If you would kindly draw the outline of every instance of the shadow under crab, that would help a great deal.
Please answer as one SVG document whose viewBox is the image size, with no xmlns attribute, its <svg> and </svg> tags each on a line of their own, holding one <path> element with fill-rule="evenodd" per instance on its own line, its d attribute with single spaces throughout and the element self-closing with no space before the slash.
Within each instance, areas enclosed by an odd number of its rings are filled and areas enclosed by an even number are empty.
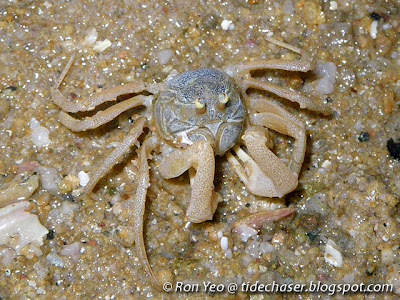
<svg viewBox="0 0 400 300">
<path fill-rule="evenodd" d="M 147 190 L 149 186 L 149 171 L 148 160 L 152 151 L 158 151 L 162 143 L 170 146 L 170 153 L 162 159 L 159 169 L 161 176 L 166 179 L 178 177 L 188 170 L 192 191 L 186 215 L 190 222 L 198 223 L 211 220 L 218 204 L 219 194 L 214 191 L 215 155 L 225 156 L 235 172 L 252 194 L 264 197 L 281 197 L 297 188 L 298 177 L 304 158 L 306 146 L 306 134 L 303 124 L 295 117 L 280 106 L 266 99 L 252 98 L 246 93 L 249 88 L 264 90 L 297 103 L 303 108 L 324 113 L 330 113 L 328 108 L 297 92 L 268 82 L 257 80 L 251 76 L 250 71 L 266 69 L 305 72 L 313 70 L 313 62 L 308 60 L 286 61 L 277 59 L 273 60 L 259 60 L 244 64 L 228 67 L 224 71 L 212 69 L 200 69 L 186 72 L 168 79 L 165 84 L 155 84 L 140 82 L 116 87 L 82 100 L 70 101 L 63 96 L 58 88 L 73 62 L 74 56 L 72 56 L 52 91 L 52 99 L 62 110 L 59 116 L 61 123 L 73 131 L 84 131 L 96 128 L 111 121 L 123 112 L 138 106 L 145 106 L 148 112 L 145 116 L 138 118 L 122 142 L 93 174 L 82 194 L 89 194 L 101 178 L 136 144 L 145 127 L 151 129 L 137 151 L 136 165 L 138 172 L 136 193 L 128 201 L 134 202 L 134 232 L 137 251 L 154 286 L 158 288 L 161 286 L 151 268 L 146 254 L 143 235 L 143 222 Z M 268 133 L 268 128 L 295 139 L 293 153 L 288 166 L 271 151 L 272 141 Z M 67 114 L 92 110 L 105 102 L 114 101 L 119 95 L 136 94 L 134 96 L 98 112 L 93 116 L 78 120 Z M 300 53 L 295 47 L 285 46 Z"/>
</svg>

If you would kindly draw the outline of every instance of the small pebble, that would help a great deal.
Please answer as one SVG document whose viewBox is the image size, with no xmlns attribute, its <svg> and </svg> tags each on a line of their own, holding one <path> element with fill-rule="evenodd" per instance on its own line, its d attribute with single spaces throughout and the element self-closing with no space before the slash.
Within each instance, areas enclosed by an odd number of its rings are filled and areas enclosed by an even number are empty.
<svg viewBox="0 0 400 300">
<path fill-rule="evenodd" d="M 378 21 L 373 21 L 370 26 L 370 36 L 374 39 L 378 38 L 377 37 L 377 33 L 378 33 L 377 29 L 378 25 Z"/>
<path fill-rule="evenodd" d="M 323 168 L 327 168 L 331 166 L 331 162 L 329 160 L 325 160 L 322 165 Z"/>
<path fill-rule="evenodd" d="M 228 238 L 223 236 L 221 239 L 221 249 L 225 251 L 226 250 L 228 249 Z"/>
<path fill-rule="evenodd" d="M 368 132 L 361 132 L 359 136 L 358 137 L 358 141 L 361 142 L 366 142 L 370 140 L 370 136 Z"/>
<path fill-rule="evenodd" d="M 333 11 L 338 9 L 338 5 L 336 1 L 332 1 L 331 0 L 329 9 Z"/>
<path fill-rule="evenodd" d="M 38 147 L 44 147 L 49 145 L 50 144 L 49 133 L 50 133 L 48 129 L 42 126 L 40 126 L 40 123 L 34 118 L 33 117 L 30 121 L 30 127 L 32 131 L 31 138 L 32 142 Z"/>
<path fill-rule="evenodd" d="M 87 185 L 90 180 L 90 178 L 88 174 L 83 171 L 81 171 L 78 173 L 78 177 L 80 181 L 79 185 L 83 187 Z"/>
<path fill-rule="evenodd" d="M 234 25 L 232 21 L 230 20 L 223 20 L 221 24 L 221 28 L 224 30 L 232 30 L 234 29 Z"/>
</svg>

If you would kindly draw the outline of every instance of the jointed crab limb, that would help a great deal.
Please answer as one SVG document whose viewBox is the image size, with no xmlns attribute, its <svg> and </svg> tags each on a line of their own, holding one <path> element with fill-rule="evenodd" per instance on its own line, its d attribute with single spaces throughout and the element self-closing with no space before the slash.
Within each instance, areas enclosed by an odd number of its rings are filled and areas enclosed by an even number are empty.
<svg viewBox="0 0 400 300">
<path fill-rule="evenodd" d="M 249 98 L 248 103 L 249 110 L 250 109 L 255 111 L 256 112 L 266 112 L 274 114 L 282 117 L 289 120 L 294 123 L 300 128 L 304 128 L 304 127 L 303 123 L 299 120 L 292 114 L 285 110 L 284 108 L 277 104 L 264 98 Z"/>
<path fill-rule="evenodd" d="M 312 61 L 297 60 L 295 61 L 288 61 L 280 59 L 271 59 L 269 60 L 254 60 L 247 63 L 231 67 L 231 71 L 232 70 L 238 73 L 241 73 L 245 75 L 252 71 L 266 69 L 281 70 L 303 72 L 307 72 L 314 69 L 315 63 Z"/>
<path fill-rule="evenodd" d="M 290 90 L 282 87 L 278 85 L 263 81 L 257 80 L 253 78 L 249 78 L 244 80 L 243 81 L 242 87 L 245 91 L 249 88 L 255 88 L 268 91 L 278 96 L 300 104 L 300 108 L 306 108 L 310 110 L 317 111 L 326 114 L 330 114 L 332 110 L 328 107 L 315 103 L 315 101 L 311 99 L 306 97 L 300 93 L 296 91 Z"/>
<path fill-rule="evenodd" d="M 258 128 L 249 128 L 242 137 L 250 154 L 250 156 L 238 146 L 234 146 L 233 150 L 243 165 L 228 151 L 227 158 L 232 167 L 249 190 L 253 194 L 265 197 L 282 197 L 296 188 L 297 184 L 297 175 L 292 171 L 270 150 L 266 147 L 267 139 Z"/>
<path fill-rule="evenodd" d="M 289 166 L 290 169 L 297 174 L 299 173 L 303 162 L 306 148 L 306 133 L 304 127 L 290 119 L 271 113 L 263 112 L 265 113 L 258 113 L 250 115 L 250 120 L 251 124 L 255 125 L 264 126 L 268 128 L 272 129 L 278 132 L 292 137 L 295 139 L 294 144 L 294 148 L 292 158 L 290 161 Z"/>
<path fill-rule="evenodd" d="M 213 149 L 209 143 L 205 141 L 198 141 L 184 150 L 176 150 L 162 160 L 160 167 L 160 174 L 167 179 L 177 177 L 193 166 L 197 173 L 192 178 L 191 182 L 192 192 L 186 215 L 191 222 L 195 223 L 199 223 L 207 220 L 211 220 L 218 204 L 216 194 L 213 190 L 213 184 L 215 168 L 215 159 Z"/>
<path fill-rule="evenodd" d="M 145 248 L 143 232 L 143 225 L 147 190 L 149 186 L 149 168 L 147 160 L 150 153 L 158 144 L 158 139 L 154 136 L 146 140 L 138 150 L 138 165 L 139 169 L 138 174 L 138 185 L 135 196 L 130 198 L 128 201 L 134 201 L 133 212 L 135 243 L 138 256 L 143 263 L 146 271 L 150 278 L 153 284 L 153 286 L 161 290 L 161 285 L 153 272 L 149 263 Z"/>
<path fill-rule="evenodd" d="M 102 111 L 97 112 L 93 117 L 87 117 L 82 120 L 75 119 L 65 112 L 61 111 L 59 115 L 60 122 L 65 126 L 73 131 L 85 131 L 89 129 L 93 129 L 98 127 L 109 122 L 114 119 L 120 114 L 125 111 L 130 109 L 141 105 L 150 106 L 153 96 L 148 96 L 138 95 L 116 104 Z"/>
<path fill-rule="evenodd" d="M 106 159 L 91 177 L 89 182 L 84 189 L 83 192 L 85 194 L 89 193 L 103 176 L 110 171 L 113 166 L 121 159 L 124 154 L 128 152 L 130 147 L 134 144 L 142 133 L 144 125 L 146 121 L 146 117 L 142 117 L 137 120 L 132 128 L 128 133 L 120 145 L 116 148 L 113 151 Z"/>
<path fill-rule="evenodd" d="M 157 93 L 161 88 L 161 84 L 150 84 L 141 82 L 137 83 L 128 83 L 128 84 L 112 88 L 82 100 L 78 101 L 71 101 L 66 98 L 58 89 L 63 79 L 67 73 L 72 64 L 75 55 L 72 55 L 57 81 L 55 87 L 51 91 L 52 101 L 56 104 L 63 110 L 67 112 L 74 113 L 81 111 L 88 111 L 92 110 L 97 106 L 103 103 L 110 101 L 115 101 L 118 96 L 126 94 L 139 93 L 145 91 L 147 91 L 153 94 Z"/>
</svg>

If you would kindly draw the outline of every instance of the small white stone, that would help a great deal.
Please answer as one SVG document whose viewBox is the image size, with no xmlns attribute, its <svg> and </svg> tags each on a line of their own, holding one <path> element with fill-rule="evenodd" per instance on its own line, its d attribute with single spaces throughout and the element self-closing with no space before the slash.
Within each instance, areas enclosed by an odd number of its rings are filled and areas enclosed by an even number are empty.
<svg viewBox="0 0 400 300">
<path fill-rule="evenodd" d="M 330 264 L 335 267 L 340 267 L 343 265 L 343 261 L 342 254 L 337 250 L 333 247 L 333 246 L 337 245 L 331 240 L 328 240 L 327 244 L 326 244 L 324 256 L 326 262 Z"/>
<path fill-rule="evenodd" d="M 78 177 L 80 181 L 80 186 L 84 187 L 85 186 L 87 185 L 90 180 L 90 178 L 88 174 L 83 171 L 81 171 L 78 173 Z"/>
<path fill-rule="evenodd" d="M 32 129 L 32 130 L 39 127 L 40 125 L 40 123 L 36 120 L 38 119 L 32 118 L 31 117 L 30 124 L 30 129 Z"/>
<path fill-rule="evenodd" d="M 247 242 L 248 239 L 253 236 L 257 235 L 258 231 L 255 229 L 250 227 L 245 224 L 242 224 L 236 228 L 235 231 L 243 242 Z"/>
<path fill-rule="evenodd" d="M 234 26 L 233 21 L 229 20 L 223 20 L 221 24 L 221 28 L 224 30 L 233 30 L 234 28 Z"/>
<path fill-rule="evenodd" d="M 106 39 L 102 41 L 97 41 L 94 46 L 93 49 L 95 51 L 100 53 L 101 52 L 102 52 L 112 45 L 111 41 L 107 39 Z"/>
<path fill-rule="evenodd" d="M 35 127 L 32 131 L 31 138 L 32 142 L 38 147 L 44 147 L 49 145 L 50 144 L 49 133 L 50 133 L 48 129 L 42 126 L 38 126 L 40 127 Z"/>
<path fill-rule="evenodd" d="M 221 239 L 221 249 L 225 251 L 226 250 L 228 249 L 228 238 L 223 236 Z"/>
<path fill-rule="evenodd" d="M 338 5 L 336 1 L 332 1 L 331 0 L 329 9 L 333 11 L 338 9 Z"/>
<path fill-rule="evenodd" d="M 323 168 L 327 168 L 331 166 L 331 162 L 329 160 L 325 160 L 322 165 Z"/>
<path fill-rule="evenodd" d="M 82 41 L 82 45 L 88 46 L 92 45 L 96 42 L 98 35 L 98 33 L 95 28 L 90 28 L 87 35 L 85 37 L 83 43 Z"/>
<path fill-rule="evenodd" d="M 377 22 L 376 20 L 372 22 L 370 28 L 370 34 L 373 39 L 376 39 L 377 38 L 377 34 L 378 20 Z"/>
<path fill-rule="evenodd" d="M 163 49 L 165 50 L 160 50 L 158 53 L 158 60 L 161 65 L 163 65 L 167 64 L 173 55 L 173 51 L 170 49 Z"/>
<path fill-rule="evenodd" d="M 28 285 L 33 288 L 36 288 L 36 282 L 31 280 L 27 280 Z"/>
</svg>

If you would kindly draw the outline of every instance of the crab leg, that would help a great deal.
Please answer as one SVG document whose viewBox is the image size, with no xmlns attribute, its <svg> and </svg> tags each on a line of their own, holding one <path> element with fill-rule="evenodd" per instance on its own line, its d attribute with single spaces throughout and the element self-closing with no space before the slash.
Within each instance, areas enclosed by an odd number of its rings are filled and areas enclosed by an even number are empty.
<svg viewBox="0 0 400 300">
<path fill-rule="evenodd" d="M 90 180 L 88 184 L 84 187 L 83 193 L 86 194 L 90 192 L 101 178 L 112 169 L 112 168 L 121 158 L 124 154 L 128 152 L 130 147 L 137 141 L 138 137 L 142 134 L 144 125 L 146 121 L 146 117 L 142 117 L 136 120 L 134 125 L 128 133 L 120 145 L 116 148 L 113 151 L 106 159 L 102 164 L 100 168 L 96 169 L 96 172 L 92 175 Z"/>
<path fill-rule="evenodd" d="M 301 108 L 306 108 L 310 110 L 321 112 L 325 114 L 330 114 L 332 110 L 328 107 L 315 103 L 315 101 L 307 97 L 296 91 L 290 90 L 282 87 L 278 85 L 263 81 L 257 80 L 253 78 L 248 78 L 243 81 L 242 87 L 245 91 L 249 88 L 255 88 L 268 91 L 278 96 L 299 104 Z"/>
<path fill-rule="evenodd" d="M 160 89 L 162 85 L 156 84 L 152 84 L 140 82 L 136 83 L 131 83 L 109 89 L 103 92 L 99 93 L 87 98 L 80 101 L 70 101 L 58 90 L 59 86 L 67 73 L 72 64 L 75 55 L 72 55 L 57 81 L 55 87 L 51 91 L 51 97 L 53 102 L 57 105 L 63 110 L 67 112 L 74 113 L 81 111 L 88 111 L 92 110 L 97 106 L 103 103 L 110 101 L 115 101 L 118 96 L 126 94 L 139 93 L 145 91 L 152 93 L 157 93 Z"/>
<path fill-rule="evenodd" d="M 314 61 L 308 61 L 300 60 L 290 61 L 279 59 L 272 59 L 268 60 L 255 60 L 247 63 L 235 66 L 232 69 L 237 72 L 245 72 L 247 75 L 249 71 L 253 71 L 257 70 L 266 69 L 283 70 L 288 71 L 303 72 L 307 72 L 314 69 L 315 65 Z"/>
<path fill-rule="evenodd" d="M 160 167 L 160 172 L 161 176 L 167 179 L 174 178 L 179 176 L 192 167 L 196 170 L 196 174 L 191 179 L 192 194 L 186 214 L 189 220 L 194 223 L 199 223 L 207 220 L 211 220 L 218 204 L 216 194 L 213 190 L 213 184 L 215 168 L 215 159 L 213 150 L 210 144 L 205 141 L 199 141 L 183 150 L 176 150 L 162 160 Z"/>
<path fill-rule="evenodd" d="M 299 124 L 291 119 L 272 113 L 266 112 L 249 115 L 251 124 L 263 126 L 269 128 L 278 132 L 292 137 L 295 139 L 294 144 L 294 148 L 292 158 L 289 164 L 290 169 L 297 174 L 299 174 L 302 164 L 303 164 L 306 147 L 306 132 L 303 126 Z"/>
<path fill-rule="evenodd" d="M 138 95 L 116 104 L 102 111 L 97 112 L 93 117 L 87 117 L 82 120 L 75 119 L 62 110 L 59 114 L 59 119 L 62 124 L 73 131 L 85 131 L 89 129 L 93 129 L 98 127 L 109 122 L 114 119 L 123 112 L 135 107 L 142 105 L 149 107 L 152 102 L 153 96 L 148 96 Z"/>
<path fill-rule="evenodd" d="M 138 150 L 138 165 L 139 169 L 138 174 L 138 185 L 135 196 L 130 198 L 128 201 L 132 201 L 134 205 L 133 213 L 135 242 L 137 253 L 140 259 L 144 264 L 145 271 L 150 277 L 152 283 L 157 289 L 161 290 L 161 285 L 159 281 L 156 277 L 150 266 L 146 252 L 144 240 L 143 224 L 144 220 L 145 205 L 147 192 L 149 185 L 149 168 L 147 160 L 150 153 L 157 145 L 158 141 L 156 137 L 152 137 L 145 140 L 141 147 Z"/>
</svg>

